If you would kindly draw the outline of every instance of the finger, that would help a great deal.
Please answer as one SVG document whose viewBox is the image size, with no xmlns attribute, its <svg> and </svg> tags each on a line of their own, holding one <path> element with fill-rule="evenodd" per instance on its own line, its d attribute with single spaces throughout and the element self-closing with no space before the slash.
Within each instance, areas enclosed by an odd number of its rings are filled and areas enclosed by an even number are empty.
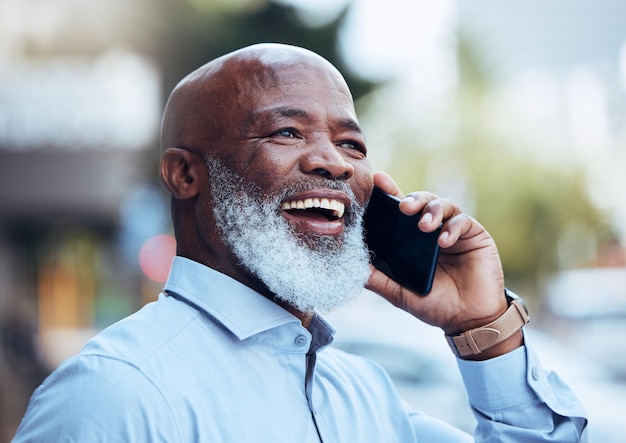
<svg viewBox="0 0 626 443">
<path fill-rule="evenodd" d="M 456 215 L 448 220 L 443 224 L 439 239 L 439 246 L 442 248 L 449 248 L 456 244 L 461 238 L 466 239 L 478 234 L 484 230 L 480 224 L 467 214 L 462 213 Z"/>
<path fill-rule="evenodd" d="M 418 191 L 408 194 L 400 203 L 400 208 L 403 213 L 407 215 L 412 215 L 416 214 L 421 211 L 431 202 L 439 199 L 439 196 L 433 193 L 426 191 Z"/>
<path fill-rule="evenodd" d="M 374 173 L 374 185 L 376 186 L 385 192 L 398 198 L 403 199 L 404 195 L 394 180 L 390 175 L 383 171 L 378 171 Z"/>
<path fill-rule="evenodd" d="M 463 212 L 458 205 L 448 199 L 440 198 L 434 194 L 430 193 L 411 194 L 415 198 L 414 203 L 411 208 L 413 210 L 422 210 L 422 215 L 418 225 L 420 229 L 425 232 L 431 232 L 440 227 L 443 222 Z M 405 207 L 409 207 L 408 202 Z M 405 201 L 410 200 L 407 197 Z"/>
</svg>

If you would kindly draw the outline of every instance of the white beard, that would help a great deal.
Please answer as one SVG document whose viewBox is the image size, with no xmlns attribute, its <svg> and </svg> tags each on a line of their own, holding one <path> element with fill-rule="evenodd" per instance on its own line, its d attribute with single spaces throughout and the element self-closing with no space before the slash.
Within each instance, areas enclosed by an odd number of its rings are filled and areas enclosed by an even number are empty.
<svg viewBox="0 0 626 443">
<path fill-rule="evenodd" d="M 307 185 L 299 184 L 282 191 L 280 195 L 264 195 L 256 185 L 244 182 L 242 178 L 225 167 L 218 159 L 206 157 L 214 203 L 213 213 L 223 239 L 243 265 L 261 280 L 276 297 L 303 312 L 321 311 L 330 312 L 355 298 L 363 289 L 369 277 L 369 253 L 363 239 L 362 228 L 363 207 L 357 203 L 350 188 L 344 183 L 325 179 L 323 187 L 337 189 L 347 192 L 352 201 L 350 212 L 345 215 L 346 222 L 343 236 L 339 239 L 333 237 L 309 234 L 299 235 L 280 213 L 279 204 L 287 196 L 307 189 Z"/>
</svg>

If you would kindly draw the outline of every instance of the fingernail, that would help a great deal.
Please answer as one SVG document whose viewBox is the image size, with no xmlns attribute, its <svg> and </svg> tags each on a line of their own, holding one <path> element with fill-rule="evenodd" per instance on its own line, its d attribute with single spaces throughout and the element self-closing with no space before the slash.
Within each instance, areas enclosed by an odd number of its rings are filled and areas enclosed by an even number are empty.
<svg viewBox="0 0 626 443">
<path fill-rule="evenodd" d="M 421 221 L 425 223 L 429 223 L 433 221 L 432 220 L 433 218 L 431 213 L 426 213 L 422 216 Z"/>
<path fill-rule="evenodd" d="M 445 231 L 444 231 L 440 234 L 439 238 L 442 240 L 447 240 L 450 235 L 449 232 Z"/>
</svg>

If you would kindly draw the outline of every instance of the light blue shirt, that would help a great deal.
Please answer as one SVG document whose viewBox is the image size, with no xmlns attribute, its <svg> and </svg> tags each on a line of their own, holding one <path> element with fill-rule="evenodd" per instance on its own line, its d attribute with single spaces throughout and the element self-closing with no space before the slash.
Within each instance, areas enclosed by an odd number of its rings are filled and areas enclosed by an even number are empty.
<svg viewBox="0 0 626 443">
<path fill-rule="evenodd" d="M 227 276 L 192 261 L 176 257 L 163 295 L 136 313 L 111 326 L 87 343 L 79 355 L 66 361 L 35 391 L 14 442 L 209 442 L 213 443 L 280 442 L 371 443 L 394 442 L 472 442 L 472 437 L 444 423 L 417 412 L 407 410 L 386 373 L 374 363 L 329 347 L 334 330 L 317 315 L 307 330 L 298 319 L 273 302 Z M 585 414 L 571 392 L 556 376 L 546 374 L 527 347 L 485 362 L 458 361 L 478 422 L 476 441 L 494 442 L 579 441 L 586 425 Z"/>
</svg>

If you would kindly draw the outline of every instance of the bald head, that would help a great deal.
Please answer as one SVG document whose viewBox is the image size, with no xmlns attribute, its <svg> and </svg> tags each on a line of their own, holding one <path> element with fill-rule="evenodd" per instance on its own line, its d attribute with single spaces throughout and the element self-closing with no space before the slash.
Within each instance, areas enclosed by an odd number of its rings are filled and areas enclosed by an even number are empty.
<svg viewBox="0 0 626 443">
<path fill-rule="evenodd" d="M 350 94 L 344 79 L 337 69 L 328 61 L 314 52 L 299 47 L 281 44 L 264 43 L 246 47 L 220 57 L 204 65 L 184 78 L 175 88 L 170 96 L 165 110 L 162 124 L 161 143 L 162 151 L 172 147 L 202 148 L 204 151 L 214 141 L 220 140 L 232 121 L 234 115 L 242 116 L 241 111 L 266 91 L 280 84 L 284 86 L 294 79 L 288 79 L 289 72 L 295 70 L 323 72 L 331 82 Z"/>
</svg>

